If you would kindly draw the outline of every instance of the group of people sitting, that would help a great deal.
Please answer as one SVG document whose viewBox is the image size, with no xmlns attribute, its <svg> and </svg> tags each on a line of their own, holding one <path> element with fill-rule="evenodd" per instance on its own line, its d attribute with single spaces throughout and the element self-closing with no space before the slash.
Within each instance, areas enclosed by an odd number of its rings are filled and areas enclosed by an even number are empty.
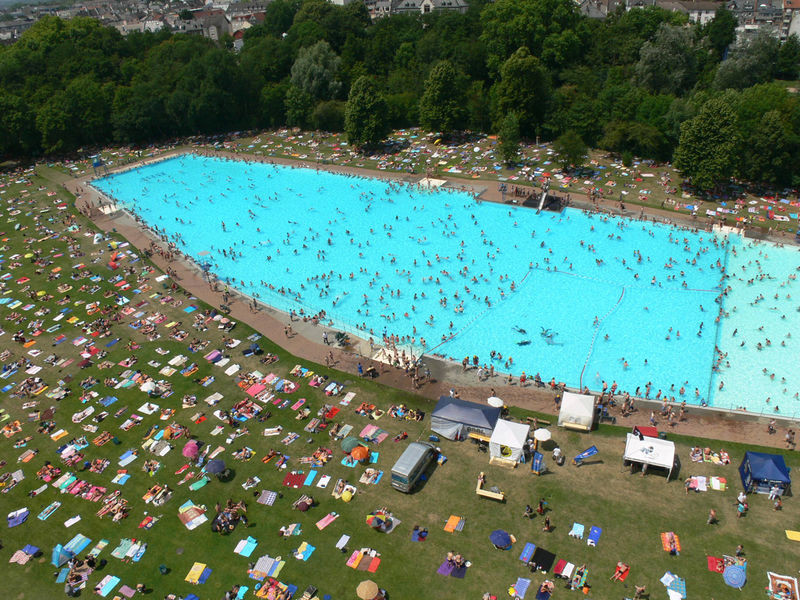
<svg viewBox="0 0 800 600">
<path fill-rule="evenodd" d="M 234 503 L 232 499 L 228 499 L 224 508 L 218 503 L 216 506 L 216 516 L 212 522 L 212 531 L 222 534 L 226 534 L 231 532 L 235 529 L 236 525 L 240 522 L 247 526 L 246 512 L 247 508 L 244 501 L 239 501 Z"/>
</svg>

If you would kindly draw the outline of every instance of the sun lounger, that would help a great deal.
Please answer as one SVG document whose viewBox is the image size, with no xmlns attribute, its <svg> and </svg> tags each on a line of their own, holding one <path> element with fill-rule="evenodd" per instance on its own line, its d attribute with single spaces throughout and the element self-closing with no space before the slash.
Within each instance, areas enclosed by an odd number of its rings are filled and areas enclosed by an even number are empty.
<svg viewBox="0 0 800 600">
<path fill-rule="evenodd" d="M 568 535 L 571 537 L 574 537 L 578 539 L 583 539 L 585 530 L 585 525 L 574 522 L 571 530 Z"/>
</svg>

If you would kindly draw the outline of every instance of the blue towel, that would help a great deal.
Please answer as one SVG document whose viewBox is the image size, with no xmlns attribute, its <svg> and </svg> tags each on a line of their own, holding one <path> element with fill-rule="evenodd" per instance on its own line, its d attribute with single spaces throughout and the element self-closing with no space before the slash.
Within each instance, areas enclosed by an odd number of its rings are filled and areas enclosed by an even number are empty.
<svg viewBox="0 0 800 600">
<path fill-rule="evenodd" d="M 112 396 L 108 396 L 101 400 L 99 403 L 105 407 L 109 407 L 112 404 L 116 402 L 119 398 Z"/>
<path fill-rule="evenodd" d="M 524 598 L 531 583 L 531 579 L 522 578 L 518 578 L 514 586 L 516 591 L 516 595 L 520 598 Z"/>
<path fill-rule="evenodd" d="M 312 484 L 317 474 L 317 470 L 310 470 L 305 480 L 304 485 L 307 486 L 313 485 Z"/>
<path fill-rule="evenodd" d="M 211 574 L 212 573 L 212 569 L 210 567 L 206 567 L 198 579 L 198 583 L 201 584 L 205 583 Z"/>
<path fill-rule="evenodd" d="M 531 558 L 536 548 L 535 544 L 531 543 L 526 543 L 526 544 L 519 558 L 520 561 L 527 563 Z"/>
<path fill-rule="evenodd" d="M 69 551 L 77 555 L 92 542 L 90 541 L 92 540 L 81 534 L 78 534 L 64 546 L 64 549 Z"/>
<path fill-rule="evenodd" d="M 68 567 L 64 567 L 66 568 L 61 569 L 56 580 L 56 583 L 64 583 L 70 570 Z"/>
</svg>

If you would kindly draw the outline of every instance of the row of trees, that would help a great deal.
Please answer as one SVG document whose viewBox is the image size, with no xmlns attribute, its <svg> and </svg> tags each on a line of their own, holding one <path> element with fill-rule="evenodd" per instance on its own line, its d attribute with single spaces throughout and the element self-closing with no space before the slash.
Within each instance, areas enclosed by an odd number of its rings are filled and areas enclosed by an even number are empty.
<svg viewBox="0 0 800 600">
<path fill-rule="evenodd" d="M 134 33 L 125 37 L 91 19 L 41 19 L 15 45 L 0 49 L 0 156 L 28 156 L 66 152 L 110 142 L 143 143 L 169 137 L 288 125 L 346 132 L 354 146 L 377 145 L 392 128 L 417 126 L 447 135 L 463 130 L 499 133 L 503 158 L 514 161 L 519 139 L 579 140 L 588 145 L 659 160 L 674 159 L 697 186 L 708 190 L 732 176 L 775 184 L 791 184 L 800 171 L 789 158 L 800 150 L 800 102 L 779 80 L 797 80 L 800 68 L 800 42 L 793 36 L 783 43 L 766 34 L 735 44 L 735 17 L 723 8 L 706 26 L 690 25 L 682 15 L 652 7 L 614 13 L 604 20 L 582 18 L 572 0 L 472 0 L 466 14 L 443 12 L 420 16 L 395 16 L 372 23 L 362 2 L 340 7 L 321 0 L 273 0 L 263 23 L 247 30 L 241 52 L 196 36 Z"/>
</svg>

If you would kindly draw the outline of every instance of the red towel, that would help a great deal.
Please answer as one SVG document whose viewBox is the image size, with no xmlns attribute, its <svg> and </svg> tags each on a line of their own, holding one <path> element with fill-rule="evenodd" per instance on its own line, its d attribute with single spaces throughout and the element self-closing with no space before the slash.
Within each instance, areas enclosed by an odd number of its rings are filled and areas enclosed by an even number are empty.
<svg viewBox="0 0 800 600">
<path fill-rule="evenodd" d="M 707 559 L 708 570 L 711 571 L 721 573 L 724 571 L 724 562 L 722 558 L 708 556 Z"/>
</svg>

